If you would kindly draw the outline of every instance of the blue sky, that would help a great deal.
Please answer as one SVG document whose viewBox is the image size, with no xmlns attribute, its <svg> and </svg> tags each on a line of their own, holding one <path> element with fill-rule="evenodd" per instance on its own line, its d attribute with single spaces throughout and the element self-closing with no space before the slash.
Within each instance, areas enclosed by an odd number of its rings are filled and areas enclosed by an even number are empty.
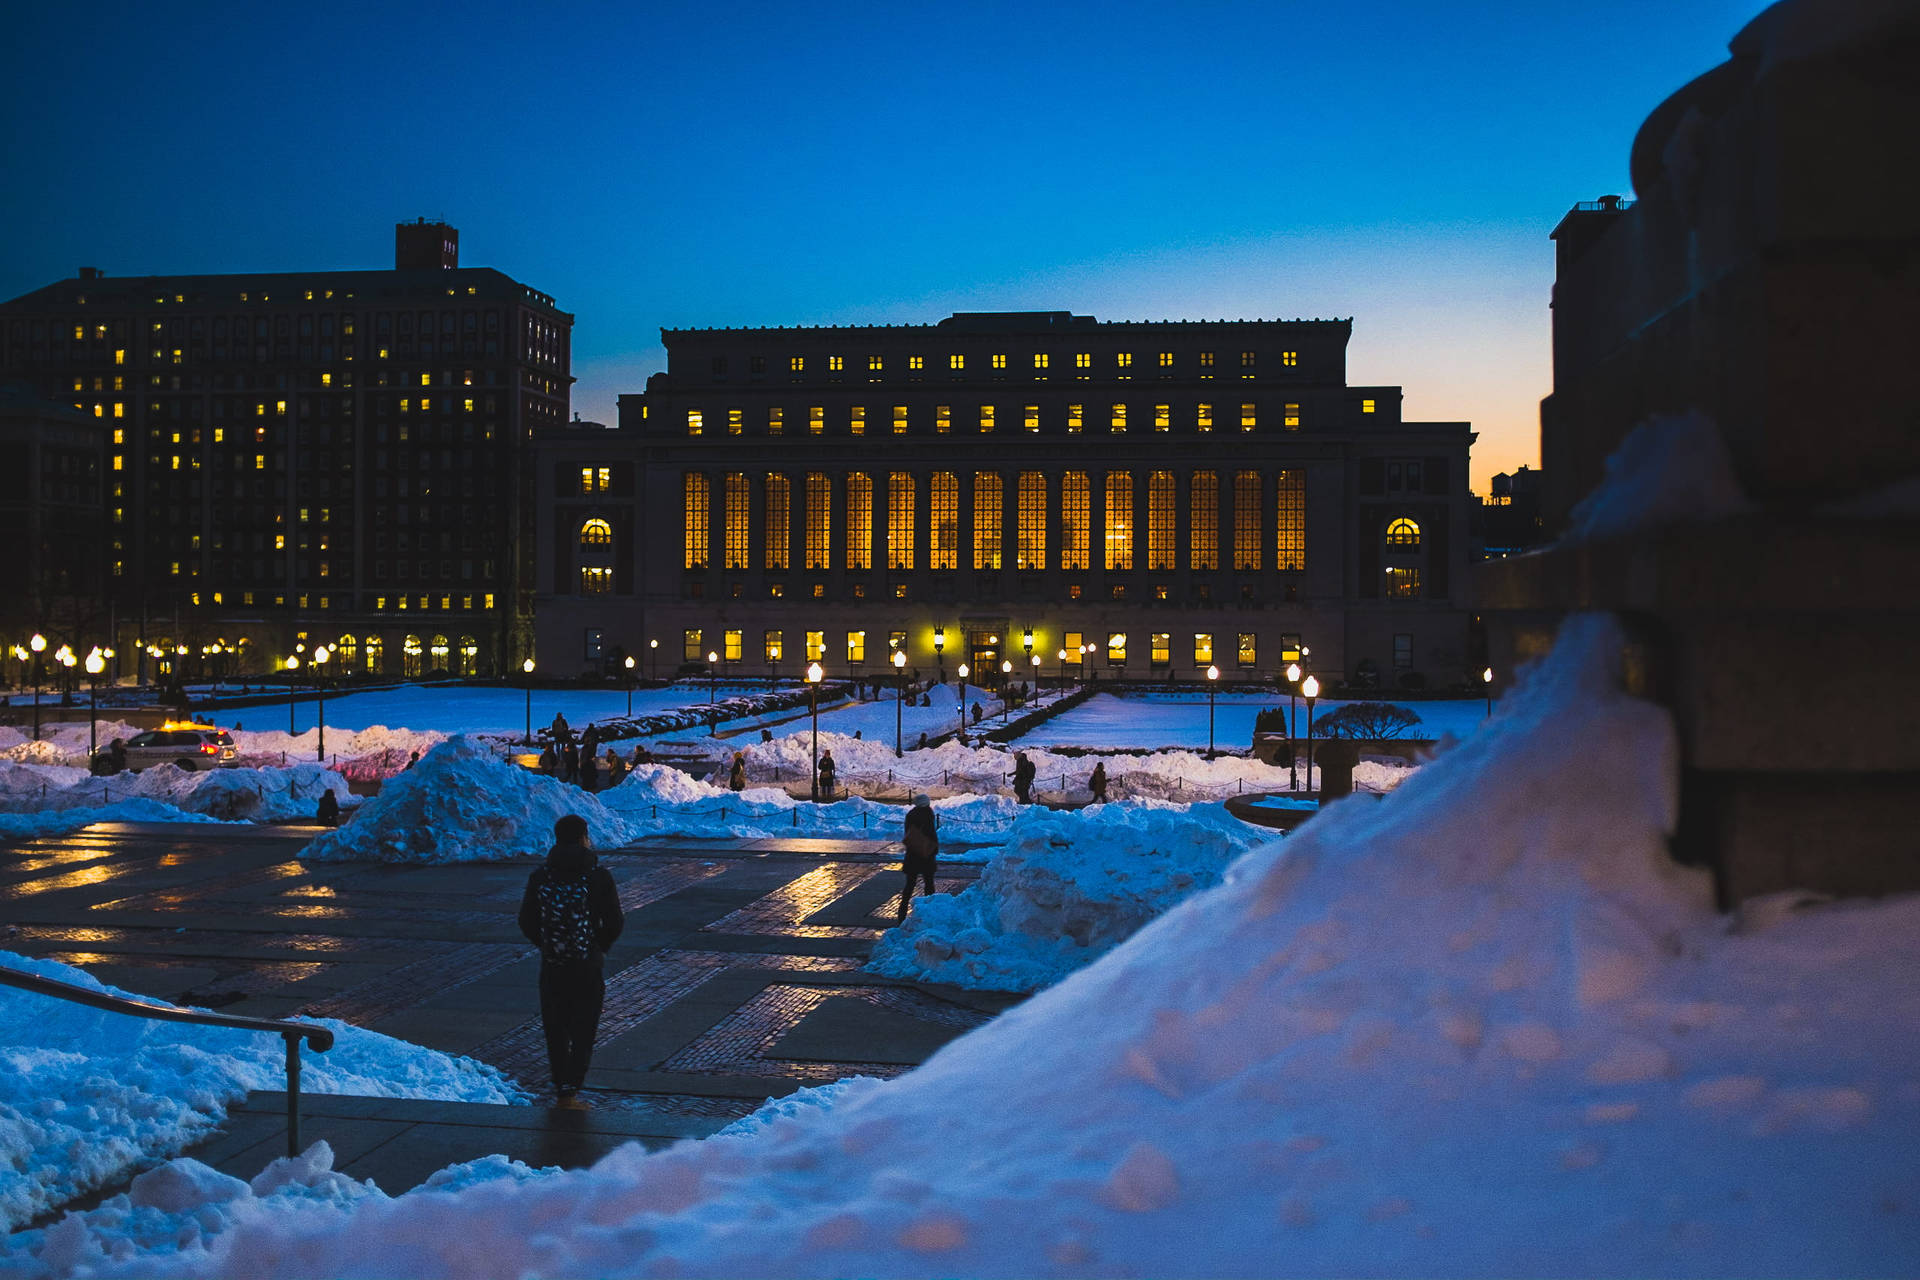
<svg viewBox="0 0 1920 1280">
<path fill-rule="evenodd" d="M 1663 96 L 1725 57 L 1726 41 L 1762 7 L 1756 0 L 1562 5 L 1297 4 L 641 5 L 476 3 L 460 6 L 34 6 L 17 13 L 0 63 L 9 129 L 0 296 L 11 297 L 90 265 L 121 274 L 390 266 L 394 221 L 441 215 L 461 229 L 463 265 L 494 266 L 551 294 L 574 315 L 575 410 L 611 423 L 615 398 L 661 367 L 660 326 L 928 322 L 964 309 L 1066 309 L 1111 319 L 1353 316 L 1350 380 L 1405 385 L 1408 416 L 1476 423 L 1475 481 L 1537 457 L 1537 401 L 1549 388 L 1550 231 L 1572 201 L 1625 192 L 1632 132 Z"/>
</svg>

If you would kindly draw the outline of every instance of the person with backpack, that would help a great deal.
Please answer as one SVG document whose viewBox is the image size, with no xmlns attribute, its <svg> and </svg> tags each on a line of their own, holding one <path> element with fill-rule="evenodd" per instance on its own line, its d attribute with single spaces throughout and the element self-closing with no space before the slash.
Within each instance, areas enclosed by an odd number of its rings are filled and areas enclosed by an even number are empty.
<svg viewBox="0 0 1920 1280">
<path fill-rule="evenodd" d="M 821 754 L 818 767 L 818 785 L 821 798 L 831 801 L 836 783 L 836 766 L 831 751 L 829 750 Z"/>
<path fill-rule="evenodd" d="M 924 896 L 935 893 L 934 880 L 938 851 L 937 818 L 931 808 L 929 795 L 922 793 L 914 796 L 914 804 L 905 817 L 903 869 L 905 881 L 899 900 L 898 921 L 904 922 L 917 878 L 922 882 Z"/>
<path fill-rule="evenodd" d="M 568 1109 L 586 1109 L 577 1096 L 588 1069 L 604 1001 L 604 957 L 625 926 L 615 881 L 589 847 L 586 819 L 570 813 L 554 823 L 555 843 L 542 866 L 531 872 L 518 915 L 519 930 L 540 950 L 539 996 L 557 1106 Z"/>
</svg>

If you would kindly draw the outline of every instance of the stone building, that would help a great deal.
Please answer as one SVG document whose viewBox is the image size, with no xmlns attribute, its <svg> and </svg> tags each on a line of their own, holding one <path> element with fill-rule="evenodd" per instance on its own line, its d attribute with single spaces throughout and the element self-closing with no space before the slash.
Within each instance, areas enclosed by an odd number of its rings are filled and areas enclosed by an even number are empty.
<svg viewBox="0 0 1920 1280">
<path fill-rule="evenodd" d="M 101 518 L 106 429 L 103 423 L 66 405 L 48 401 L 24 384 L 0 384 L 0 541 L 9 551 L 0 561 L 0 653 L 22 645 L 36 632 L 54 635 L 107 634 L 103 590 L 105 542 Z"/>
<path fill-rule="evenodd" d="M 618 430 L 564 429 L 542 433 L 539 483 L 554 546 L 539 567 L 540 650 L 547 670 L 568 670 L 632 653 L 668 670 L 714 653 L 729 672 L 791 677 L 815 659 L 833 674 L 884 673 L 894 647 L 925 677 L 966 665 L 996 684 L 1010 662 L 1015 680 L 1091 668 L 1111 677 L 1195 679 L 1216 665 L 1226 680 L 1269 679 L 1305 649 L 1322 679 L 1450 686 L 1467 673 L 1468 424 L 1403 421 L 1399 387 L 1347 385 L 1348 321 L 1105 323 L 1064 312 L 959 314 L 929 326 L 663 330 L 670 366 L 641 394 L 622 396 Z"/>
</svg>

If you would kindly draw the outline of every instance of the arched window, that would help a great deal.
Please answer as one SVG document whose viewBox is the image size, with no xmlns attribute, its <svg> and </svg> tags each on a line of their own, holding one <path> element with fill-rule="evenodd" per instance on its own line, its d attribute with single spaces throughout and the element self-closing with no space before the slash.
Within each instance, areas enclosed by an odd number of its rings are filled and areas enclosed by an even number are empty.
<svg viewBox="0 0 1920 1280">
<path fill-rule="evenodd" d="M 1390 522 L 1386 531 L 1386 545 L 1390 547 L 1409 548 L 1419 548 L 1421 541 L 1421 531 L 1419 525 L 1410 518 L 1400 517 Z"/>
<path fill-rule="evenodd" d="M 364 647 L 366 672 L 378 674 L 384 672 L 384 638 L 378 635 L 370 635 L 366 638 Z"/>
<path fill-rule="evenodd" d="M 474 637 L 470 635 L 460 635 L 458 642 L 458 646 L 455 656 L 457 674 L 464 676 L 476 675 L 478 647 Z"/>
<path fill-rule="evenodd" d="M 416 678 L 421 675 L 423 646 L 419 636 L 408 634 L 403 639 L 403 677 Z"/>
<path fill-rule="evenodd" d="M 439 671 L 448 670 L 450 648 L 448 638 L 444 635 L 434 635 L 432 639 L 429 652 L 431 657 L 431 669 Z"/>
<path fill-rule="evenodd" d="M 591 518 L 582 525 L 580 531 L 580 546 L 587 547 L 611 546 L 613 542 L 613 532 L 610 525 L 605 519 Z"/>
<path fill-rule="evenodd" d="M 335 642 L 334 649 L 343 672 L 356 663 L 358 658 L 358 642 L 355 636 L 348 634 L 341 634 Z"/>
</svg>

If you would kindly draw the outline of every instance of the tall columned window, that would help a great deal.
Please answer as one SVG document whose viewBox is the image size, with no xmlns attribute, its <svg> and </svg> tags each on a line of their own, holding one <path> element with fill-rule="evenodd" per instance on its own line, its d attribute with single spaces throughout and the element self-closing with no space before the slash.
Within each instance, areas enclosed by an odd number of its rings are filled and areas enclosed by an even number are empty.
<svg viewBox="0 0 1920 1280">
<path fill-rule="evenodd" d="M 1149 473 L 1148 489 L 1149 507 L 1148 570 L 1171 570 L 1175 568 L 1176 515 L 1175 510 L 1176 487 L 1173 472 L 1164 470 L 1155 470 Z"/>
<path fill-rule="evenodd" d="M 872 479 L 867 473 L 853 472 L 845 476 L 846 498 L 847 537 L 845 558 L 847 570 L 872 570 Z"/>
<path fill-rule="evenodd" d="M 1306 534 L 1305 525 L 1305 474 L 1303 469 L 1288 469 L 1277 472 L 1276 545 L 1276 569 L 1298 571 L 1305 569 Z"/>
<path fill-rule="evenodd" d="M 708 568 L 710 545 L 709 519 L 710 509 L 709 479 L 704 473 L 688 472 L 683 477 L 684 568 L 691 570 Z"/>
<path fill-rule="evenodd" d="M 724 483 L 724 568 L 730 570 L 744 570 L 749 567 L 750 547 L 750 483 L 745 473 L 727 473 Z"/>
<path fill-rule="evenodd" d="M 1088 472 L 1068 471 L 1063 474 L 1061 482 L 1061 520 L 1062 536 L 1061 569 L 1066 570 L 1087 570 L 1090 565 L 1090 489 Z"/>
<path fill-rule="evenodd" d="M 973 567 L 977 570 L 999 570 L 1002 566 L 1002 537 L 1003 527 L 1002 482 L 1000 475 L 994 472 L 976 472 L 974 479 L 973 512 Z"/>
<path fill-rule="evenodd" d="M 764 565 L 768 570 L 785 570 L 790 567 L 791 501 L 791 489 L 789 477 L 778 473 L 768 473 L 765 483 Z"/>
<path fill-rule="evenodd" d="M 1259 570 L 1261 566 L 1261 474 L 1256 471 L 1237 471 L 1234 476 L 1234 569 L 1239 570 Z"/>
<path fill-rule="evenodd" d="M 958 568 L 959 488 L 956 473 L 940 471 L 933 474 L 930 480 L 929 500 L 930 514 L 930 543 L 929 568 L 935 570 L 953 570 Z"/>
<path fill-rule="evenodd" d="M 806 513 L 804 557 L 805 568 L 809 570 L 830 570 L 831 500 L 831 479 L 825 473 L 809 472 L 805 481 Z"/>
<path fill-rule="evenodd" d="M 1047 491 L 1045 474 L 1040 472 L 1021 472 L 1018 479 L 1017 568 L 1021 570 L 1043 570 L 1046 566 L 1046 545 Z"/>
<path fill-rule="evenodd" d="M 913 570 L 915 563 L 915 484 L 911 473 L 891 472 L 888 478 L 888 569 L 893 570 Z"/>
<path fill-rule="evenodd" d="M 1219 500 L 1218 473 L 1209 470 L 1192 472 L 1189 484 L 1189 568 L 1193 570 L 1217 570 L 1219 562 L 1218 520 Z"/>
<path fill-rule="evenodd" d="M 1113 471 L 1106 474 L 1105 570 L 1131 570 L 1133 566 L 1133 487 L 1131 471 Z"/>
</svg>

